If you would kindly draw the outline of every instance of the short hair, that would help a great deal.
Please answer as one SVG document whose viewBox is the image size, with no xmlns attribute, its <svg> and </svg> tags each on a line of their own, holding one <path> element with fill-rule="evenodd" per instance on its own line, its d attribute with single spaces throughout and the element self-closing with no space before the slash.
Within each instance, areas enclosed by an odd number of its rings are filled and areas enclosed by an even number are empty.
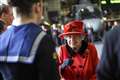
<svg viewBox="0 0 120 80">
<path fill-rule="evenodd" d="M 43 0 L 8 0 L 8 3 L 9 5 L 17 8 L 17 12 L 22 15 L 26 15 L 29 16 L 31 12 L 32 5 L 35 3 L 42 1 Z"/>
</svg>

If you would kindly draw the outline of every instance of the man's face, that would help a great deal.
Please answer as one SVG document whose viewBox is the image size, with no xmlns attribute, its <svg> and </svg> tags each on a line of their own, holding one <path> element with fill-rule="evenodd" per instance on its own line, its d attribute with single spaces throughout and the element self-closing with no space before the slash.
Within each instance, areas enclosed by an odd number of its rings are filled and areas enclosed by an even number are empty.
<svg viewBox="0 0 120 80">
<path fill-rule="evenodd" d="M 81 41 L 83 40 L 83 36 L 81 35 L 77 35 L 73 34 L 75 35 L 66 35 L 65 38 L 66 39 L 69 46 L 74 50 L 74 49 L 78 50 L 81 46 Z"/>
</svg>

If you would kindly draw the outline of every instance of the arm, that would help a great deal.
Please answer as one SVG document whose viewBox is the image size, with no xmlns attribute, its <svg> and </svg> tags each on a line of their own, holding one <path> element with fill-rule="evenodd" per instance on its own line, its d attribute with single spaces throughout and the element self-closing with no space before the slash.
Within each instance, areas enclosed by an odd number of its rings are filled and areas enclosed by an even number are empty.
<svg viewBox="0 0 120 80">
<path fill-rule="evenodd" d="M 63 62 L 62 59 L 62 46 L 60 46 L 57 52 L 58 57 L 57 60 L 57 68 L 59 72 L 60 78 L 62 79 L 61 71 L 60 66 Z"/>
<path fill-rule="evenodd" d="M 72 72 L 70 68 L 71 64 L 72 66 L 73 60 L 70 58 L 69 58 L 67 53 L 65 53 L 65 49 L 62 49 L 66 47 L 60 46 L 58 52 L 58 68 L 61 79 L 66 78 L 66 76 L 69 77 L 70 77 L 70 76 Z"/>
<path fill-rule="evenodd" d="M 45 36 L 42 41 L 39 47 L 38 52 L 39 55 L 37 56 L 38 58 L 37 57 L 38 61 L 38 64 L 37 62 L 38 67 L 38 71 L 40 78 L 39 76 L 39 80 L 59 80 L 59 76 L 57 72 L 56 66 L 56 62 L 54 58 L 53 59 L 53 55 L 55 52 L 55 46 L 51 39 L 47 36 Z"/>
<path fill-rule="evenodd" d="M 99 61 L 98 54 L 95 46 L 93 44 L 91 48 L 92 50 L 91 54 L 92 52 L 92 59 L 93 65 L 92 63 L 93 67 L 93 73 L 90 79 L 91 80 L 96 80 L 96 67 Z"/>
</svg>

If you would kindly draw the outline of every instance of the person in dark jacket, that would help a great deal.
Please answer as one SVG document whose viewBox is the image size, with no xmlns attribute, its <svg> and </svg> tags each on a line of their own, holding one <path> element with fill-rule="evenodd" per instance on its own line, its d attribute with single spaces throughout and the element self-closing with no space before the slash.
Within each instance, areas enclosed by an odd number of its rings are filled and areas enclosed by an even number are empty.
<svg viewBox="0 0 120 80">
<path fill-rule="evenodd" d="M 3 33 L 1 34 L 0 41 L 0 72 L 1 72 L 4 79 L 5 80 L 58 80 L 58 77 L 56 69 L 56 65 L 53 55 L 55 52 L 55 46 L 51 38 L 43 31 L 39 25 L 40 24 L 43 10 L 43 1 L 41 0 L 8 0 L 10 5 L 11 7 L 12 5 L 13 11 L 14 19 L 10 28 Z"/>
<path fill-rule="evenodd" d="M 117 27 L 112 30 L 106 33 L 104 40 L 103 47 L 102 55 L 100 61 L 100 63 L 98 64 L 96 72 L 97 72 L 97 80 L 120 80 L 120 27 Z"/>
</svg>

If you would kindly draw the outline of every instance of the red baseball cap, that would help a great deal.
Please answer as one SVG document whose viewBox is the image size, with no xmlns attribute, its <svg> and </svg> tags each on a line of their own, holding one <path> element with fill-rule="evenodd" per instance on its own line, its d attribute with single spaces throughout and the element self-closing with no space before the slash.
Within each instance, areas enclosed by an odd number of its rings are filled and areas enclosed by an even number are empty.
<svg viewBox="0 0 120 80">
<path fill-rule="evenodd" d="M 86 33 L 84 31 L 84 25 L 82 21 L 78 20 L 73 20 L 75 21 L 71 21 L 64 25 L 64 32 L 58 36 L 63 39 L 65 37 L 63 36 L 70 35 L 75 35 L 73 34 L 77 35 L 75 34 L 82 35 L 86 35 Z"/>
</svg>

